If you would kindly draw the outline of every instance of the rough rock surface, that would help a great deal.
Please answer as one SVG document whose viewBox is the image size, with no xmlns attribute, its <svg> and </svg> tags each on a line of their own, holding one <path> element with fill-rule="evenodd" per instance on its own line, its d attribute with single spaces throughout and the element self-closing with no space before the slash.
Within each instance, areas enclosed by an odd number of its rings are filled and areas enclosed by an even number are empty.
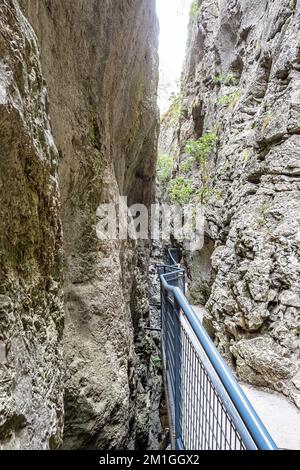
<svg viewBox="0 0 300 470">
<path fill-rule="evenodd" d="M 64 233 L 66 326 L 64 341 L 67 372 L 66 383 L 64 448 L 122 448 L 146 445 L 150 403 L 147 377 L 150 355 L 144 341 L 143 323 L 148 314 L 146 292 L 143 287 L 143 276 L 138 277 L 139 263 L 146 274 L 147 255 L 140 259 L 134 242 L 100 242 L 96 236 L 96 209 L 100 203 L 118 201 L 119 194 L 128 196 L 128 202 L 150 204 L 155 173 L 157 120 L 156 97 L 158 63 L 157 58 L 157 24 L 154 0 L 126 0 L 100 2 L 96 0 L 51 0 L 23 0 L 24 8 L 40 40 L 42 64 L 49 90 L 51 115 L 55 140 L 60 154 L 59 174 L 62 197 L 62 220 Z M 141 360 L 136 357 L 145 354 Z"/>
<path fill-rule="evenodd" d="M 22 3 L 40 39 L 43 70 L 48 84 L 53 132 L 60 154 L 59 174 L 62 197 L 65 261 L 65 302 L 66 316 L 65 349 L 67 372 L 65 399 L 65 419 L 64 448 L 119 448 L 139 446 L 145 443 L 149 404 L 146 375 L 149 358 L 147 346 L 140 347 L 144 340 L 143 323 L 148 313 L 142 275 L 138 278 L 139 266 L 147 263 L 147 255 L 140 262 L 134 242 L 99 242 L 95 231 L 97 206 L 103 202 L 117 201 L 119 194 L 128 196 L 128 203 L 151 203 L 156 157 L 155 138 L 157 126 L 156 94 L 157 80 L 157 31 L 154 1 L 138 0 L 107 2 L 75 0 L 59 1 L 28 0 Z M 141 351 L 145 353 L 145 364 L 136 357 Z"/>
<path fill-rule="evenodd" d="M 0 417 L 0 440 L 7 447 L 47 448 L 60 445 L 62 426 L 61 336 L 63 330 L 61 292 L 61 239 L 58 213 L 57 160 L 59 179 L 64 256 L 64 307 L 65 311 L 64 356 L 66 373 L 64 377 L 64 447 L 92 449 L 147 447 L 150 401 L 151 347 L 142 327 L 148 322 L 147 280 L 149 249 L 128 241 L 99 241 L 96 235 L 96 211 L 99 203 L 118 202 L 119 195 L 128 196 L 128 202 L 149 204 L 152 199 L 155 174 L 157 124 L 156 98 L 158 75 L 157 44 L 157 23 L 154 0 L 120 0 L 116 1 L 74 0 L 0 0 L 0 25 L 1 209 L 1 296 L 0 300 L 1 324 L 6 325 L 0 339 L 1 377 L 1 397 L 4 401 Z M 38 47 L 49 96 L 48 102 L 39 64 Z M 48 112 L 51 118 L 55 149 L 48 121 Z M 8 356 L 3 360 L 4 341 Z M 34 29 L 37 40 L 25 17 Z"/>
<path fill-rule="evenodd" d="M 300 161 L 299 157 L 300 135 L 300 50 L 299 46 L 300 2 L 296 0 L 230 0 L 224 1 L 205 0 L 195 2 L 198 10 L 192 23 L 182 89 L 181 117 L 177 131 L 179 152 L 178 161 L 185 161 L 188 157 L 185 151 L 186 140 L 200 138 L 208 132 L 214 132 L 217 136 L 215 148 L 207 158 L 206 167 L 209 177 L 209 189 L 206 202 L 207 224 L 205 246 L 201 253 L 186 258 L 190 276 L 193 302 L 207 302 L 208 313 L 205 323 L 222 352 L 232 363 L 241 379 L 256 384 L 268 386 L 289 395 L 300 407 L 300 391 L 297 373 L 299 369 L 300 325 L 300 250 Z M 202 174 L 196 163 L 187 176 L 201 189 Z"/>
<path fill-rule="evenodd" d="M 59 218 L 59 193 L 57 179 L 58 154 L 53 141 L 48 114 L 48 99 L 40 63 L 36 36 L 16 1 L 0 0 L 0 352 L 0 449 L 55 449 L 61 444 L 63 419 L 63 381 L 62 342 L 63 324 L 61 226 Z"/>
</svg>

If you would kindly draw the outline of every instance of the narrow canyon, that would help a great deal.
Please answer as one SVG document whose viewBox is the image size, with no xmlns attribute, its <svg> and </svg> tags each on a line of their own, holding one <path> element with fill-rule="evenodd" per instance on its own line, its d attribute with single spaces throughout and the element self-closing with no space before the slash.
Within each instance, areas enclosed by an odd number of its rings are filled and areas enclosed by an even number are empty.
<svg viewBox="0 0 300 470">
<path fill-rule="evenodd" d="M 160 118 L 157 100 L 159 77 L 159 24 L 154 0 L 0 0 L 0 449 L 7 450 L 105 450 L 162 449 L 165 443 L 164 403 L 158 325 L 154 320 L 160 300 L 156 264 L 163 264 L 165 245 L 146 239 L 98 239 L 99 205 L 119 204 L 119 197 L 127 197 L 127 205 L 142 205 L 148 208 L 156 201 L 172 204 L 202 206 L 205 214 L 204 246 L 191 252 L 175 237 L 171 242 L 181 253 L 188 280 L 188 300 L 205 311 L 202 323 L 239 381 L 283 394 L 297 410 L 300 406 L 300 39 L 300 0 L 198 0 L 191 2 L 188 39 L 180 93 L 173 97 L 169 110 Z"/>
</svg>

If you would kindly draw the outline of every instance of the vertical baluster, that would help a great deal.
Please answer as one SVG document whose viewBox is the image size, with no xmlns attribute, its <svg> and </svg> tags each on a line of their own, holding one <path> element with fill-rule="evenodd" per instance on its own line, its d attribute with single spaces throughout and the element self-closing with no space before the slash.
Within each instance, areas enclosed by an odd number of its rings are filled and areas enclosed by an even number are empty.
<svg viewBox="0 0 300 470">
<path fill-rule="evenodd" d="M 175 424 L 176 446 L 178 450 L 178 440 L 182 440 L 182 427 L 181 398 L 182 394 L 181 385 L 181 345 L 181 335 L 180 312 L 180 308 L 174 298 L 174 309 L 175 333 L 175 396 Z"/>
</svg>

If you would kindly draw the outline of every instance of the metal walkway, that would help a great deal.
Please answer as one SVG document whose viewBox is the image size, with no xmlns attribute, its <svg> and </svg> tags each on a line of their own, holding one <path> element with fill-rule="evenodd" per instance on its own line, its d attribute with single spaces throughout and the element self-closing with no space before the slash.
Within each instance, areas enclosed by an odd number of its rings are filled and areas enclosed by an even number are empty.
<svg viewBox="0 0 300 470">
<path fill-rule="evenodd" d="M 162 347 L 162 357 L 171 431 L 171 440 L 173 449 L 190 450 L 278 450 L 276 445 L 210 338 L 185 297 L 185 271 L 180 268 L 177 250 L 168 250 L 168 264 L 158 268 L 161 282 Z"/>
</svg>

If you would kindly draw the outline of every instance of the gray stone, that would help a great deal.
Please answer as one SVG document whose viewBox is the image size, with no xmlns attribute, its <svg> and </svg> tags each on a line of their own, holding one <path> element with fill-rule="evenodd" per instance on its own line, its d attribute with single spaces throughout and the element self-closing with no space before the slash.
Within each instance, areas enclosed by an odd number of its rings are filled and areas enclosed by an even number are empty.
<svg viewBox="0 0 300 470">
<path fill-rule="evenodd" d="M 206 203 L 207 230 L 210 235 L 211 260 L 202 261 L 208 246 L 197 256 L 185 252 L 185 259 L 190 278 L 189 288 L 194 298 L 203 303 L 202 289 L 210 293 L 206 306 L 208 312 L 204 322 L 224 356 L 230 361 L 235 354 L 238 372 L 246 381 L 278 389 L 281 381 L 281 389 L 299 404 L 291 377 L 295 368 L 299 367 L 300 238 L 299 128 L 300 124 L 299 75 L 299 2 L 260 0 L 229 0 L 221 3 L 215 0 L 197 1 L 198 9 L 191 27 L 182 83 L 183 109 L 176 125 L 172 124 L 175 153 L 178 163 L 190 158 L 185 151 L 186 141 L 198 139 L 213 129 L 219 137 L 216 146 L 206 158 L 205 169 L 208 175 L 208 197 Z M 186 175 L 199 190 L 203 187 L 203 174 L 196 164 Z M 209 278 L 204 278 L 205 267 L 210 264 L 211 270 Z M 176 176 L 181 173 L 175 164 Z M 201 127 L 198 121 L 201 109 Z"/>
<path fill-rule="evenodd" d="M 255 370 L 257 374 L 260 374 L 266 382 L 275 384 L 280 380 L 292 377 L 297 370 L 297 365 L 287 358 L 283 357 L 284 351 L 279 348 L 271 338 L 263 337 L 259 337 L 247 340 L 241 340 L 231 347 L 231 351 L 236 358 L 242 358 L 245 364 Z M 248 378 L 243 374 L 242 381 Z M 237 369 L 238 374 L 240 372 L 239 365 Z"/>
<path fill-rule="evenodd" d="M 96 209 L 101 202 L 117 202 L 120 195 L 128 195 L 128 204 L 137 203 L 150 204 L 154 190 L 158 117 L 156 100 L 158 75 L 157 39 L 158 33 L 154 0 L 113 1 L 101 2 L 97 0 L 63 2 L 59 0 L 23 0 L 24 9 L 39 38 L 43 70 L 48 86 L 53 134 L 61 155 L 59 167 L 65 264 L 65 315 L 64 347 L 66 363 L 64 449 L 98 449 L 146 447 L 148 438 L 146 431 L 150 413 L 148 374 L 151 347 L 144 333 L 149 313 L 145 276 L 148 272 L 147 247 L 138 251 L 136 244 L 122 241 L 100 242 L 96 235 Z"/>
<path fill-rule="evenodd" d="M 300 308 L 300 293 L 295 292 L 291 291 L 285 291 L 281 293 L 279 297 L 280 302 L 284 305 Z"/>
</svg>

